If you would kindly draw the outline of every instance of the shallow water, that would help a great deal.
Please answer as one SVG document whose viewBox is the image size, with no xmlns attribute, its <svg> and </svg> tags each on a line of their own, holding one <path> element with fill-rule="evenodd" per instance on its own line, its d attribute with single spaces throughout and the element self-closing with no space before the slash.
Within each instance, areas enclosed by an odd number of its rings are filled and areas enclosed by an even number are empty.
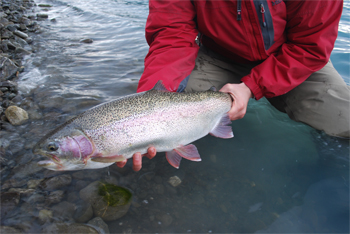
<svg viewBox="0 0 350 234">
<path fill-rule="evenodd" d="M 178 170 L 169 165 L 162 153 L 152 160 L 144 159 L 143 169 L 139 172 L 132 171 L 130 162 L 123 170 L 113 166 L 109 168 L 79 172 L 67 172 L 59 173 L 37 168 L 34 164 L 40 159 L 31 153 L 31 148 L 43 135 L 68 119 L 97 104 L 135 92 L 138 80 L 143 70 L 143 61 L 148 49 L 144 36 L 144 27 L 148 12 L 148 2 L 144 0 L 133 1 L 119 0 L 61 0 L 35 2 L 52 4 L 51 8 L 35 10 L 49 14 L 49 19 L 41 22 L 42 32 L 34 36 L 36 51 L 25 59 L 26 71 L 20 76 L 20 89 L 27 101 L 21 105 L 35 116 L 29 123 L 17 127 L 5 126 L 7 167 L 1 173 L 2 185 L 18 188 L 27 188 L 27 180 L 47 178 L 68 173 L 72 178 L 72 182 L 59 190 L 65 191 L 62 200 L 78 205 L 80 190 L 93 181 L 106 179 L 113 180 L 133 191 L 134 198 L 131 208 L 127 215 L 116 221 L 108 222 L 110 232 L 191 232 L 195 233 L 228 232 L 299 232 L 349 232 L 349 141 L 329 137 L 303 124 L 291 121 L 286 115 L 274 110 L 266 100 L 251 101 L 246 117 L 232 123 L 235 138 L 226 140 L 208 136 L 195 142 L 203 161 L 198 163 L 183 160 Z M 54 213 L 54 217 L 47 223 L 39 222 L 38 214 L 41 209 L 51 210 L 55 204 L 44 205 L 42 201 L 31 202 L 35 194 L 46 200 L 50 193 L 38 187 L 28 195 L 22 195 L 17 207 L 1 220 L 2 225 L 17 227 L 29 232 L 39 232 L 52 222 L 72 222 L 72 218 Z M 346 82 L 350 85 L 349 63 L 350 3 L 345 3 L 337 42 L 331 58 L 334 65 Z M 176 189 L 167 182 L 175 174 L 183 181 Z M 79 43 L 84 38 L 94 39 L 92 44 Z"/>
</svg>

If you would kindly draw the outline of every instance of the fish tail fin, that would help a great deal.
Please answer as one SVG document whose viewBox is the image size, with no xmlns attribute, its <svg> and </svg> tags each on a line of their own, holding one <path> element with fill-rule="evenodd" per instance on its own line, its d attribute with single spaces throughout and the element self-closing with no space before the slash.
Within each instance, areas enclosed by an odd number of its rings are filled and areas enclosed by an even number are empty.
<svg viewBox="0 0 350 234">
<path fill-rule="evenodd" d="M 227 125 L 231 124 L 231 121 L 228 115 L 229 114 L 225 114 L 220 120 L 210 133 L 212 135 L 216 137 L 227 139 L 227 138 L 231 138 L 234 136 L 232 131 L 232 127 Z"/>
<path fill-rule="evenodd" d="M 178 169 L 182 158 L 185 158 L 192 161 L 201 161 L 201 159 L 197 149 L 195 145 L 189 144 L 191 145 L 181 146 L 166 153 L 166 157 L 169 163 L 174 167 Z"/>
</svg>

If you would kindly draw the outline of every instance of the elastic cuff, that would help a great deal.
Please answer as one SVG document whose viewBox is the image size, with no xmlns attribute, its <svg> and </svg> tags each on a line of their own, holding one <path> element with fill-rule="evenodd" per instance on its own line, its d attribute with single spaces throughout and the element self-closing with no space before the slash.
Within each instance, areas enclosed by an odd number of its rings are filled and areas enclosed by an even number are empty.
<svg viewBox="0 0 350 234">
<path fill-rule="evenodd" d="M 263 93 L 259 86 L 255 83 L 251 77 L 247 76 L 244 77 L 240 80 L 246 84 L 244 85 L 247 85 L 250 89 L 253 94 L 255 99 L 258 100 L 262 98 L 263 97 Z"/>
</svg>

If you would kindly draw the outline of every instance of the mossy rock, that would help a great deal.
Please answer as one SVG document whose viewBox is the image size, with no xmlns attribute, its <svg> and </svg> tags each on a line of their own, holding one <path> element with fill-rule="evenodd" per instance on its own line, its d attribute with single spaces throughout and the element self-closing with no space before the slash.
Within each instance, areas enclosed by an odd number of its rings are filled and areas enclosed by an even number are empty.
<svg viewBox="0 0 350 234">
<path fill-rule="evenodd" d="M 132 199 L 132 193 L 128 189 L 112 184 L 107 183 L 99 182 L 96 192 L 97 194 L 93 196 L 93 200 L 91 203 L 95 216 L 100 217 L 105 221 L 111 221 L 116 220 L 124 216 L 129 210 Z"/>
</svg>

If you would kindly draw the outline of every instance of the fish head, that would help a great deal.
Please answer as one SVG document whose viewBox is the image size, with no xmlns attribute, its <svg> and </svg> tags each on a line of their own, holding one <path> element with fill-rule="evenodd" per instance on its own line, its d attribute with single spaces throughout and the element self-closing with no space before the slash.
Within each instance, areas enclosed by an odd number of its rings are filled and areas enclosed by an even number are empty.
<svg viewBox="0 0 350 234">
<path fill-rule="evenodd" d="M 76 129 L 67 129 L 63 129 L 56 131 L 50 133 L 43 138 L 35 145 L 33 149 L 33 153 L 45 156 L 50 159 L 38 162 L 38 165 L 46 168 L 52 170 L 60 171 L 71 170 L 76 170 L 83 169 L 87 163 L 87 162 L 94 151 L 94 146 L 90 139 L 81 131 Z"/>
</svg>

